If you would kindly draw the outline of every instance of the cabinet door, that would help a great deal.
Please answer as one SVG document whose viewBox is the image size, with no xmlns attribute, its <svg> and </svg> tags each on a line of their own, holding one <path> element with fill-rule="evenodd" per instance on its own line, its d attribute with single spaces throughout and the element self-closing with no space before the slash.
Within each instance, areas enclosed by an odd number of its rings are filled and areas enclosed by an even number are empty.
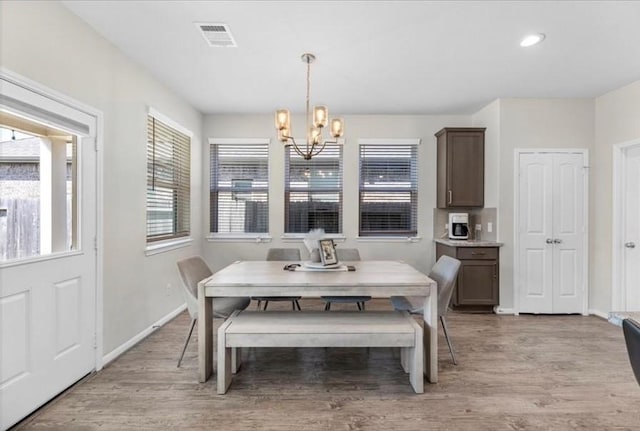
<svg viewBox="0 0 640 431">
<path fill-rule="evenodd" d="M 449 132 L 447 140 L 447 194 L 446 199 L 447 207 L 484 207 L 484 134 L 480 132 Z"/>
<path fill-rule="evenodd" d="M 464 260 L 462 263 L 457 280 L 456 305 L 497 305 L 498 301 L 498 268 L 497 261 Z"/>
</svg>

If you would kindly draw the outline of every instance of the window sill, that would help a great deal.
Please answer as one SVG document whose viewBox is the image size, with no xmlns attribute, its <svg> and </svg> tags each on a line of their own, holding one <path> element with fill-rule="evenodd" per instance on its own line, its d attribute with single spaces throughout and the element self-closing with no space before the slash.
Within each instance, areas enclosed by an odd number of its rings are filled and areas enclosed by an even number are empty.
<svg viewBox="0 0 640 431">
<path fill-rule="evenodd" d="M 211 233 L 205 238 L 209 242 L 250 242 L 257 243 L 270 242 L 272 241 L 272 237 L 268 235 L 248 234 L 219 234 Z"/>
<path fill-rule="evenodd" d="M 160 242 L 156 243 L 152 243 L 147 246 L 145 250 L 145 255 L 149 256 L 162 253 L 181 248 L 189 246 L 192 244 L 193 240 L 190 236 L 185 238 L 175 239 Z"/>
<path fill-rule="evenodd" d="M 282 242 L 303 242 L 303 241 L 307 234 L 286 234 L 281 237 Z M 334 240 L 334 242 L 344 242 L 347 238 L 342 234 L 325 234 L 325 238 L 329 238 Z"/>
<path fill-rule="evenodd" d="M 361 242 L 371 242 L 394 243 L 403 242 L 408 243 L 413 243 L 421 241 L 423 239 L 420 237 L 412 237 L 390 236 L 360 236 L 356 238 L 356 241 Z"/>
</svg>

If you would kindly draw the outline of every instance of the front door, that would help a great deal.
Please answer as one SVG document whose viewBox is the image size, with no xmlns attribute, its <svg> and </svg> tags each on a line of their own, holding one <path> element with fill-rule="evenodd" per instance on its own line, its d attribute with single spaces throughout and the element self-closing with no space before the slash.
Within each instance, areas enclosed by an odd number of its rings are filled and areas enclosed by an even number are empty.
<svg viewBox="0 0 640 431">
<path fill-rule="evenodd" d="M 1 81 L 0 116 L 3 138 L 0 143 L 6 151 L 0 151 L 0 237 L 0 325 L 0 429 L 5 429 L 14 424 L 94 369 L 96 364 L 95 342 L 96 328 L 96 272 L 97 265 L 95 241 L 97 230 L 96 196 L 97 160 L 95 148 L 96 119 L 85 112 L 75 111 L 66 104 L 57 108 L 55 100 L 29 90 L 11 80 Z"/>
</svg>

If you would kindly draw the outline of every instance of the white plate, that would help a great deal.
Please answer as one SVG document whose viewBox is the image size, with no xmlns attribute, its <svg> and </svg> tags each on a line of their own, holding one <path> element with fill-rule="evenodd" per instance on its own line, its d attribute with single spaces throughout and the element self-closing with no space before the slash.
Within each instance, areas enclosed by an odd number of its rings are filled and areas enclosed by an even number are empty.
<svg viewBox="0 0 640 431">
<path fill-rule="evenodd" d="M 323 265 L 322 262 L 316 262 L 306 261 L 302 263 L 304 267 L 318 269 L 337 269 L 341 267 L 340 263 L 333 264 L 327 265 Z"/>
</svg>

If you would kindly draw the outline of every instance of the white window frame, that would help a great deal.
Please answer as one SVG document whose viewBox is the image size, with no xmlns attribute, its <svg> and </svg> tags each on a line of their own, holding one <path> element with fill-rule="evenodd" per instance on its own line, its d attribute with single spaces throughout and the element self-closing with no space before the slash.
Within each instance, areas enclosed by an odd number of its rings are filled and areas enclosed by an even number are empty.
<svg viewBox="0 0 640 431">
<path fill-rule="evenodd" d="M 271 242 L 272 238 L 270 232 L 271 221 L 269 221 L 269 231 L 262 233 L 255 233 L 248 232 L 242 233 L 238 232 L 228 233 L 209 232 L 205 238 L 209 242 L 253 242 L 258 243 Z M 234 145 L 243 144 L 252 145 L 267 144 L 270 148 L 271 138 L 208 138 L 209 145 L 207 150 L 208 160 L 211 160 L 211 145 Z M 269 194 L 271 191 L 271 167 L 269 163 Z M 210 178 L 212 166 L 209 166 L 208 172 Z M 207 208 L 210 208 L 211 202 L 207 200 Z M 207 226 L 210 226 L 211 220 L 207 219 Z M 271 205 L 271 198 L 269 198 L 269 208 Z M 271 154 L 271 150 L 269 147 L 269 158 Z M 211 194 L 207 193 L 208 197 Z"/>
<path fill-rule="evenodd" d="M 358 235 L 356 241 L 365 243 L 369 242 L 392 243 L 404 242 L 412 243 L 421 241 L 423 239 L 419 234 L 420 225 L 418 224 L 420 205 L 416 208 L 417 216 L 416 224 L 417 232 L 416 236 L 406 236 L 402 235 L 396 236 L 389 235 L 371 236 L 360 236 L 360 199 L 359 195 L 360 191 L 360 171 L 358 168 L 358 209 L 357 213 L 358 223 Z M 419 146 L 421 143 L 421 138 L 360 138 L 358 141 L 358 166 L 360 163 L 360 145 L 382 145 L 386 146 L 401 145 L 415 145 L 417 149 L 417 156 L 419 159 Z M 420 187 L 418 183 L 418 201 L 420 201 Z M 418 171 L 418 182 L 419 182 L 420 173 Z M 418 170 L 420 165 L 417 159 Z"/>
</svg>

